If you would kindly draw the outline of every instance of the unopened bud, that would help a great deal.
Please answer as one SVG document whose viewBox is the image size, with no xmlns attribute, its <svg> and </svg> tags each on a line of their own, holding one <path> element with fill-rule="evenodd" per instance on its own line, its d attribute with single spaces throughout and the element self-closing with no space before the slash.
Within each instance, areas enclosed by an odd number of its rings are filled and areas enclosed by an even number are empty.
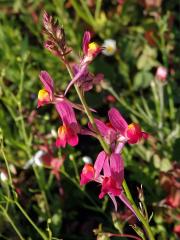
<svg viewBox="0 0 180 240">
<path fill-rule="evenodd" d="M 166 80 L 167 76 L 168 73 L 167 68 L 163 67 L 164 66 L 160 66 L 157 68 L 156 75 L 157 80 L 163 81 L 162 82 Z"/>
</svg>

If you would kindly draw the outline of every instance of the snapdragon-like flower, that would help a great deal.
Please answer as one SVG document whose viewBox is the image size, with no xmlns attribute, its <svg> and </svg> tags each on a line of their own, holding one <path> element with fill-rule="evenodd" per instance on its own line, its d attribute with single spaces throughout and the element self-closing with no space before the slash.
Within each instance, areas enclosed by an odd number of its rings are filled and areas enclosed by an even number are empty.
<svg viewBox="0 0 180 240">
<path fill-rule="evenodd" d="M 93 74 L 89 72 L 87 68 L 86 68 L 82 74 L 79 78 L 76 83 L 78 87 L 81 87 L 84 92 L 91 90 L 94 87 L 92 86 L 98 84 L 103 80 L 104 76 L 104 75 L 100 73 L 96 75 Z M 79 74 L 77 73 L 81 70 L 80 69 L 79 65 L 75 64 L 73 67 L 73 69 L 74 75 Z"/>
<path fill-rule="evenodd" d="M 99 195 L 100 200 L 101 199 L 107 194 L 108 194 L 112 201 L 114 205 L 116 212 L 117 210 L 117 203 L 116 198 L 118 198 L 136 215 L 130 203 L 124 194 L 122 188 L 122 182 L 124 178 L 124 166 L 123 161 L 120 155 L 116 154 L 111 154 L 110 159 L 111 157 L 109 169 L 106 169 L 104 174 L 99 174 L 99 170 L 97 162 L 95 163 L 94 168 L 92 164 L 85 164 L 82 170 L 80 182 L 80 185 L 84 185 L 91 181 L 94 181 L 100 184 L 101 184 L 101 191 Z M 98 157 L 103 159 L 106 156 L 108 159 L 108 155 L 104 152 L 102 151 Z"/>
<path fill-rule="evenodd" d="M 91 63 L 97 55 L 101 52 L 102 48 L 96 43 L 94 42 L 90 42 L 91 40 L 91 33 L 88 31 L 87 30 L 84 34 L 83 39 L 83 46 L 82 44 L 83 52 L 84 55 L 81 61 L 81 64 L 84 65 L 86 63 Z"/>
<path fill-rule="evenodd" d="M 66 96 L 66 94 L 72 85 L 78 82 L 81 86 L 82 87 L 83 87 L 82 80 L 86 80 L 85 75 L 87 78 L 87 74 L 89 75 L 88 69 L 87 68 L 88 66 L 101 51 L 102 49 L 98 44 L 94 42 L 90 42 L 91 38 L 91 35 L 89 31 L 84 32 L 83 41 L 82 47 L 83 51 L 83 55 L 81 59 L 80 58 L 80 63 L 77 65 L 75 65 L 75 71 L 74 76 L 70 83 L 68 85 L 66 89 L 65 94 Z M 93 83 L 94 76 L 93 79 L 91 74 L 91 76 L 91 83 L 90 85 L 90 80 L 88 84 L 88 89 Z M 87 91 L 86 89 L 85 91 Z M 90 88 L 91 90 L 91 87 Z"/>
<path fill-rule="evenodd" d="M 80 128 L 77 122 L 74 110 L 72 109 L 75 108 L 81 110 L 83 109 L 81 105 L 76 104 L 72 103 L 66 98 L 61 94 L 62 95 L 59 95 L 55 94 L 54 89 L 54 82 L 50 75 L 45 71 L 41 71 L 40 75 L 40 79 L 43 84 L 44 88 L 39 91 L 38 98 L 38 107 L 51 103 L 55 104 L 56 109 L 60 116 L 63 123 L 63 125 L 59 127 L 58 132 L 58 137 L 56 141 L 56 146 L 59 147 L 64 147 L 68 144 L 72 146 L 76 146 L 78 143 L 78 135 L 76 134 L 80 133 Z M 82 130 L 82 134 L 86 134 L 86 130 Z"/>
<path fill-rule="evenodd" d="M 58 137 L 56 141 L 56 146 L 59 147 L 65 147 L 67 143 L 68 144 L 72 146 L 76 146 L 77 145 L 79 140 L 78 137 L 78 133 L 80 132 L 80 128 L 77 122 L 76 117 L 74 111 L 72 107 L 69 103 L 65 101 L 62 101 L 56 104 L 56 108 L 62 120 L 63 124 L 63 125 L 59 127 L 58 132 Z"/>
<path fill-rule="evenodd" d="M 108 154 L 103 151 L 98 154 L 98 155 L 94 165 L 94 168 L 92 164 L 85 164 L 85 165 L 82 171 L 81 176 L 80 184 L 82 185 L 86 184 L 91 181 L 95 181 L 101 184 L 101 192 L 99 196 L 100 199 L 104 197 L 107 193 L 109 195 L 112 200 L 114 204 L 116 209 L 117 209 L 117 204 L 115 198 L 116 196 L 120 196 L 122 193 L 122 182 L 124 178 L 124 166 L 122 158 L 119 154 L 111 153 L 113 154 Z"/>
<path fill-rule="evenodd" d="M 126 142 L 126 141 L 130 144 L 134 144 L 139 142 L 142 138 L 147 139 L 148 137 L 148 133 L 142 131 L 140 125 L 136 123 L 132 123 L 128 125 L 128 124 L 117 109 L 113 108 L 108 112 L 110 122 L 113 127 L 119 134 L 120 139 L 118 139 L 122 142 Z"/>
<path fill-rule="evenodd" d="M 46 104 L 51 103 L 53 102 L 54 98 L 54 84 L 53 80 L 49 74 L 45 71 L 41 71 L 40 75 L 39 76 L 44 88 L 40 90 L 39 89 L 38 98 L 38 107 L 40 107 Z"/>
</svg>

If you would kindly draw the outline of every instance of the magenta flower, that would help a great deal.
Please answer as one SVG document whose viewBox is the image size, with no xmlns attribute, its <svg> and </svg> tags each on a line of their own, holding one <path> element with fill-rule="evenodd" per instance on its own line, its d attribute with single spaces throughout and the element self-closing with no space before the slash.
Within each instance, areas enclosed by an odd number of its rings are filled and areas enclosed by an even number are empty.
<svg viewBox="0 0 180 240">
<path fill-rule="evenodd" d="M 58 95 L 54 93 L 54 84 L 53 80 L 49 74 L 45 71 L 41 71 L 40 75 L 40 79 L 44 86 L 44 88 L 43 89 L 39 91 L 38 98 L 38 107 L 45 105 L 45 104 L 54 103 L 63 123 L 63 125 L 59 127 L 58 132 L 58 137 L 56 141 L 56 146 L 59 147 L 65 147 L 67 143 L 68 144 L 72 146 L 74 146 L 78 144 L 78 137 L 77 133 L 79 133 L 80 129 L 76 119 L 73 107 L 78 109 L 80 110 L 83 108 L 79 105 L 73 104 L 64 97 L 62 95 Z"/>
<path fill-rule="evenodd" d="M 113 108 L 108 112 L 110 122 L 112 126 L 116 131 L 118 134 L 119 132 L 119 141 L 124 142 L 128 141 L 128 143 L 133 144 L 134 144 L 140 141 L 142 138 L 147 139 L 148 137 L 148 133 L 142 131 L 140 125 L 136 123 L 132 123 L 128 125 L 128 124 L 117 109 Z"/>
<path fill-rule="evenodd" d="M 100 73 L 96 75 L 93 74 L 89 72 L 87 68 L 85 68 L 85 69 L 82 73 L 82 74 L 78 79 L 76 83 L 78 87 L 82 87 L 80 88 L 85 92 L 90 90 L 94 87 L 92 86 L 98 84 L 103 80 L 104 76 L 104 75 Z M 76 64 L 73 67 L 74 75 L 76 76 L 80 70 L 80 66 Z"/>
<path fill-rule="evenodd" d="M 88 63 L 92 62 L 95 57 L 100 53 L 102 49 L 101 48 L 98 44 L 94 42 L 90 42 L 91 40 L 91 33 L 88 31 L 87 30 L 84 34 L 83 38 L 83 42 L 82 47 L 84 56 L 83 56 L 81 64 Z"/>
<path fill-rule="evenodd" d="M 71 104 L 66 101 L 62 101 L 56 104 L 56 108 L 62 120 L 63 124 L 63 125 L 59 127 L 58 132 L 58 137 L 56 141 L 56 146 L 59 147 L 63 147 L 63 148 L 68 144 L 72 146 L 76 146 L 77 145 L 79 140 L 78 137 L 78 133 L 80 132 L 80 128 L 77 122 L 75 114 Z"/>
<path fill-rule="evenodd" d="M 102 199 L 107 193 L 111 199 L 112 200 L 115 207 L 116 212 L 117 210 L 117 204 L 116 197 L 118 197 L 132 212 L 136 215 L 130 203 L 124 194 L 122 188 L 122 184 L 124 177 L 124 166 L 123 161 L 120 155 L 118 154 L 114 154 L 114 153 L 109 156 L 103 150 L 98 156 L 95 163 L 94 168 L 92 164 L 85 164 L 82 171 L 81 176 L 80 184 L 82 185 L 86 184 L 91 181 L 93 181 L 97 182 L 101 184 L 101 193 L 99 194 L 99 198 Z M 100 174 L 100 173 L 103 168 L 103 170 L 104 174 Z"/>
<path fill-rule="evenodd" d="M 90 74 L 89 73 L 87 67 L 101 51 L 102 50 L 100 46 L 96 43 L 94 42 L 90 42 L 91 38 L 91 35 L 89 31 L 87 31 L 84 33 L 83 40 L 82 48 L 83 52 L 83 55 L 80 61 L 79 65 L 75 65 L 75 68 L 74 77 L 68 85 L 66 89 L 65 94 L 65 96 L 71 86 L 79 81 L 79 83 L 83 88 L 82 80 L 83 80 L 87 81 L 85 77 Z M 93 82 L 94 77 L 91 76 L 88 86 L 85 84 L 85 88 L 89 89 L 89 85 L 91 90 L 91 87 L 96 81 Z M 102 78 L 102 75 L 101 76 Z"/>
<path fill-rule="evenodd" d="M 38 96 L 38 107 L 40 107 L 46 104 L 53 102 L 54 98 L 54 84 L 53 80 L 49 74 L 45 71 L 41 71 L 40 75 L 39 76 L 44 88 L 39 91 Z"/>
<path fill-rule="evenodd" d="M 49 146 L 45 146 L 43 147 L 44 155 L 41 157 L 43 162 L 46 167 L 50 167 L 51 169 L 51 173 L 55 176 L 57 180 L 60 180 L 60 172 L 59 170 L 62 165 L 63 165 L 65 158 L 64 156 L 60 158 L 55 158 L 53 157 L 53 153 L 50 147 Z"/>
<path fill-rule="evenodd" d="M 94 178 L 95 172 L 94 168 L 92 164 L 85 164 L 82 170 L 80 182 L 80 185 L 84 185 L 93 180 Z"/>
<path fill-rule="evenodd" d="M 116 129 L 112 127 L 113 126 L 109 123 L 105 123 L 98 119 L 95 119 L 95 122 L 98 129 L 101 135 L 109 146 L 111 151 L 115 153 L 121 153 L 122 149 L 123 148 L 125 143 L 124 141 L 124 137 L 122 137 Z M 93 128 L 91 124 L 89 122 L 89 127 L 93 132 Z"/>
</svg>

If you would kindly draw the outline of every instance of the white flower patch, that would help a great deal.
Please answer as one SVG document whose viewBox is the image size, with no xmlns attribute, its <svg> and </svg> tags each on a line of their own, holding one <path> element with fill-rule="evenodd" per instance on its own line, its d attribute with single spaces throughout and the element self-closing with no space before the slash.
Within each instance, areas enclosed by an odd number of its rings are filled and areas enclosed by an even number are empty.
<svg viewBox="0 0 180 240">
<path fill-rule="evenodd" d="M 103 48 L 102 53 L 107 56 L 111 56 L 115 54 L 116 50 L 117 50 L 116 41 L 112 39 L 106 39 L 103 44 L 102 46 Z"/>
</svg>

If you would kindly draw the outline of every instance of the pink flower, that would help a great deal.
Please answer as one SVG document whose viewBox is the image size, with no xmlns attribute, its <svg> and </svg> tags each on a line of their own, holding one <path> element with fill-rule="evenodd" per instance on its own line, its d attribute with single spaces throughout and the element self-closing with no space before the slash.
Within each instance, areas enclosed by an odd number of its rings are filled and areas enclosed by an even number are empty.
<svg viewBox="0 0 180 240">
<path fill-rule="evenodd" d="M 75 68 L 76 68 L 74 77 L 68 85 L 66 89 L 65 94 L 68 92 L 71 86 L 79 81 L 79 82 L 82 87 L 82 80 L 83 80 L 87 81 L 85 77 L 86 76 L 87 78 L 87 73 L 89 76 L 89 73 L 87 69 L 88 66 L 101 51 L 102 50 L 100 46 L 96 43 L 94 42 L 90 42 L 91 38 L 91 35 L 89 31 L 84 32 L 83 41 L 82 47 L 83 51 L 83 55 L 81 59 L 80 60 L 80 64 L 75 66 Z M 90 90 L 94 77 L 93 79 L 91 75 L 90 81 L 91 79 L 91 85 L 89 82 L 88 87 L 88 91 L 90 85 Z"/>
<path fill-rule="evenodd" d="M 125 0 L 118 0 L 118 4 L 123 5 Z"/>
<path fill-rule="evenodd" d="M 78 143 L 78 133 L 90 135 L 93 135 L 90 131 L 83 129 L 80 128 L 77 122 L 75 114 L 73 108 L 83 111 L 83 107 L 79 104 L 75 104 L 71 102 L 61 94 L 62 95 L 59 95 L 55 94 L 54 89 L 54 84 L 53 80 L 49 74 L 45 71 L 41 71 L 40 75 L 40 79 L 44 86 L 44 88 L 43 89 L 39 91 L 38 98 L 38 107 L 51 103 L 55 104 L 56 109 L 60 116 L 63 124 L 59 127 L 58 132 L 58 137 L 56 141 L 56 146 L 59 147 L 65 147 L 67 143 L 68 144 L 72 146 L 76 146 Z"/>
<path fill-rule="evenodd" d="M 44 146 L 43 149 L 44 153 L 42 157 L 41 157 L 44 164 L 46 166 L 51 168 L 51 173 L 55 176 L 57 180 L 60 180 L 60 174 L 59 170 L 62 165 L 63 165 L 65 158 L 64 156 L 60 158 L 54 158 L 53 155 L 52 151 L 49 146 Z"/>
<path fill-rule="evenodd" d="M 147 133 L 142 131 L 140 125 L 136 123 L 132 123 L 128 125 L 128 124 L 122 116 L 118 111 L 117 109 L 113 108 L 108 112 L 110 122 L 113 127 L 119 134 L 119 140 L 121 140 L 123 142 L 129 141 L 127 143 L 134 144 L 138 142 L 143 138 L 146 139 L 148 138 L 148 134 Z"/>
<path fill-rule="evenodd" d="M 180 224 L 176 225 L 175 224 L 173 231 L 179 238 L 180 236 Z"/>
<path fill-rule="evenodd" d="M 101 151 L 98 155 L 96 160 L 94 166 L 86 164 L 83 169 L 81 175 L 81 182 L 80 180 L 81 185 L 88 183 L 90 181 L 95 181 L 101 184 L 102 185 L 101 190 L 101 192 L 99 196 L 100 199 L 104 197 L 107 193 L 110 196 L 114 204 L 116 209 L 117 209 L 117 204 L 115 198 L 115 196 L 119 196 L 120 195 L 122 191 L 122 187 L 121 187 L 123 179 L 124 179 L 124 168 L 123 161 L 120 155 L 112 153 L 111 155 L 108 154 L 103 151 Z M 100 173 L 103 172 L 103 174 Z"/>
<path fill-rule="evenodd" d="M 159 66 L 157 69 L 156 74 L 156 78 L 161 81 L 165 81 L 167 77 L 168 71 L 166 70 L 168 69 L 162 66 Z"/>
<path fill-rule="evenodd" d="M 122 190 L 122 189 L 119 185 L 117 181 L 110 176 L 111 177 L 105 177 L 103 180 L 102 185 L 101 192 L 99 196 L 100 199 L 102 199 L 105 195 L 109 193 L 110 194 L 114 196 L 119 196 L 121 194 Z"/>
<path fill-rule="evenodd" d="M 39 76 L 42 83 L 44 87 L 44 88 L 39 91 L 38 96 L 38 107 L 40 107 L 51 102 L 53 102 L 54 98 L 54 84 L 53 80 L 49 74 L 45 71 L 41 71 L 40 75 Z"/>
<path fill-rule="evenodd" d="M 80 131 L 79 125 L 78 125 L 74 111 L 71 105 L 71 104 L 66 101 L 62 101 L 56 104 L 56 108 L 62 120 L 63 124 L 63 125 L 59 127 L 58 132 L 58 137 L 56 141 L 56 146 L 59 147 L 63 147 L 63 148 L 68 144 L 72 146 L 76 146 L 77 145 L 79 140 L 77 135 Z"/>
<path fill-rule="evenodd" d="M 95 171 L 93 165 L 91 164 L 85 164 L 82 171 L 81 176 L 80 185 L 84 185 L 88 183 L 88 182 L 93 180 L 94 178 Z"/>
<path fill-rule="evenodd" d="M 91 33 L 88 31 L 87 30 L 84 34 L 83 39 L 83 45 L 82 43 L 83 52 L 84 56 L 83 56 L 81 64 L 82 63 L 88 63 L 92 62 L 95 57 L 100 53 L 102 49 L 101 48 L 98 44 L 94 42 L 90 42 L 91 38 Z"/>
<path fill-rule="evenodd" d="M 95 85 L 99 83 L 103 80 L 104 76 L 104 75 L 100 73 L 100 74 L 95 75 L 89 72 L 87 68 L 86 67 L 82 74 L 79 78 L 76 83 L 79 86 L 77 87 L 81 87 L 84 92 L 87 91 L 91 90 L 93 87 L 93 85 Z M 74 73 L 74 75 L 77 75 L 80 70 L 80 65 L 79 67 L 76 63 L 73 67 Z"/>
<path fill-rule="evenodd" d="M 94 181 L 101 184 L 101 192 L 99 195 L 99 199 L 103 198 L 107 193 L 111 199 L 112 200 L 115 207 L 116 212 L 117 210 L 117 204 L 116 197 L 118 197 L 132 212 L 136 215 L 128 200 L 124 194 L 122 188 L 122 182 L 124 178 L 124 166 L 123 161 L 120 155 L 118 154 L 114 154 L 112 153 L 109 157 L 103 150 L 98 156 L 94 165 L 94 167 L 90 164 L 85 164 L 85 165 L 82 171 L 81 176 L 80 184 L 82 185 L 86 184 L 91 181 Z M 104 174 L 100 174 L 100 173 L 103 168 L 103 170 Z"/>
</svg>

